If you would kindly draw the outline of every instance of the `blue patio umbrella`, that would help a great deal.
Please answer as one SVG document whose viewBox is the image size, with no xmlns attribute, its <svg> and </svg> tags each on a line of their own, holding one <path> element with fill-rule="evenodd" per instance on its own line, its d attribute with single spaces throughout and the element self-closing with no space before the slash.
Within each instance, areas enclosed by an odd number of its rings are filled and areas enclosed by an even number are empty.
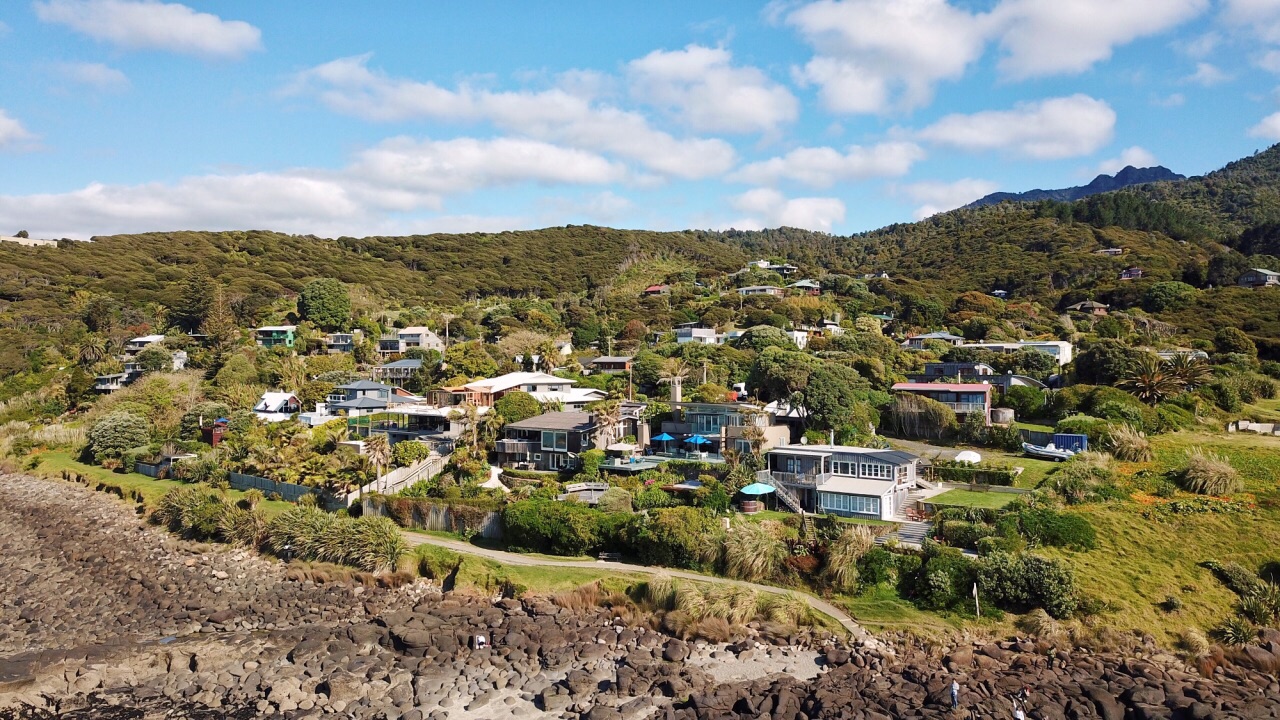
<svg viewBox="0 0 1280 720">
<path fill-rule="evenodd" d="M 697 445 L 706 444 L 711 442 L 710 440 L 700 435 L 693 435 L 686 439 L 686 443 L 687 442 Z"/>
<path fill-rule="evenodd" d="M 740 492 L 745 495 L 760 495 L 775 492 L 775 487 L 767 484 L 757 482 L 748 485 L 742 488 Z"/>
<path fill-rule="evenodd" d="M 652 440 L 661 442 L 666 443 L 675 439 L 673 436 L 665 432 L 664 432 L 659 435 L 652 438 Z"/>
</svg>

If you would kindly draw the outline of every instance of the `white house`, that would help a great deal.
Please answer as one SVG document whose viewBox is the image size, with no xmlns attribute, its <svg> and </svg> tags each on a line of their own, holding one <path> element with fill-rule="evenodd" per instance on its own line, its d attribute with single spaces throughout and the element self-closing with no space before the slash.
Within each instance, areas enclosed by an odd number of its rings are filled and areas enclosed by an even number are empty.
<svg viewBox="0 0 1280 720">
<path fill-rule="evenodd" d="M 297 397 L 292 393 L 268 391 L 264 393 L 253 409 L 254 414 L 265 422 L 273 423 L 288 420 L 301 410 L 301 404 Z"/>
<path fill-rule="evenodd" d="M 125 346 L 126 352 L 134 353 L 139 351 L 150 345 L 165 341 L 165 336 L 161 334 L 152 334 L 134 338 L 128 341 Z"/>
<path fill-rule="evenodd" d="M 786 445 L 770 449 L 766 456 L 767 470 L 775 486 L 782 486 L 798 499 L 804 510 L 850 517 L 890 520 L 904 508 L 909 493 L 917 484 L 919 457 L 906 452 L 837 445 Z"/>
<path fill-rule="evenodd" d="M 690 327 L 680 327 L 675 330 L 676 340 L 677 344 L 694 343 L 709 345 L 719 344 L 721 339 L 714 328 Z"/>
<path fill-rule="evenodd" d="M 1027 341 L 1005 342 L 971 343 L 960 343 L 958 347 L 981 349 L 1004 353 L 1014 353 L 1024 349 L 1036 350 L 1053 356 L 1060 366 L 1065 366 L 1073 360 L 1074 345 L 1067 341 L 1058 341 Z"/>
</svg>

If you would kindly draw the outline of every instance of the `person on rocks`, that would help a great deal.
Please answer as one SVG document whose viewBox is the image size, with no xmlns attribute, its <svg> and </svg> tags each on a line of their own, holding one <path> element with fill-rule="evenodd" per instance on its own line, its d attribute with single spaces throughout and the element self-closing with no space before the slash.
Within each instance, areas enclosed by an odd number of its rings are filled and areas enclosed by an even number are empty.
<svg viewBox="0 0 1280 720">
<path fill-rule="evenodd" d="M 955 709 L 959 707 L 959 695 L 960 687 L 957 680 L 953 679 L 950 689 L 951 695 L 952 708 Z"/>
</svg>

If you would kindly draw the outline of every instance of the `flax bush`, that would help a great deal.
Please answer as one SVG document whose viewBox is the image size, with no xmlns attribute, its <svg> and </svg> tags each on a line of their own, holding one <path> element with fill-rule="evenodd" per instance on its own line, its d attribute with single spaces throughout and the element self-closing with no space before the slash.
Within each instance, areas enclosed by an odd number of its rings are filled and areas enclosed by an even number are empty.
<svg viewBox="0 0 1280 720">
<path fill-rule="evenodd" d="M 1184 490 L 1198 494 L 1220 496 L 1236 493 L 1243 489 L 1243 483 L 1238 473 L 1225 457 L 1196 447 L 1187 451 L 1185 468 L 1181 472 L 1181 484 Z"/>
</svg>

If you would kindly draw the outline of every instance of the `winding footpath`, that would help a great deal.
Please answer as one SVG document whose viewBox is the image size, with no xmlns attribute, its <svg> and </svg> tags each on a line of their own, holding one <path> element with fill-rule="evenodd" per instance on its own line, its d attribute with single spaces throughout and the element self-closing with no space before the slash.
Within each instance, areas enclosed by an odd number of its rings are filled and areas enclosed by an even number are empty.
<svg viewBox="0 0 1280 720">
<path fill-rule="evenodd" d="M 654 575 L 663 574 L 673 577 L 714 584 L 739 586 L 757 591 L 780 595 L 791 593 L 805 600 L 813 609 L 834 619 L 856 639 L 864 642 L 872 640 L 873 636 L 835 605 L 812 595 L 800 591 L 680 570 L 607 561 L 555 560 L 529 556 L 505 551 L 480 547 L 459 541 L 405 531 L 406 542 L 411 546 L 430 545 L 465 554 L 481 557 L 507 565 L 524 566 L 602 569 L 625 573 Z"/>
</svg>

